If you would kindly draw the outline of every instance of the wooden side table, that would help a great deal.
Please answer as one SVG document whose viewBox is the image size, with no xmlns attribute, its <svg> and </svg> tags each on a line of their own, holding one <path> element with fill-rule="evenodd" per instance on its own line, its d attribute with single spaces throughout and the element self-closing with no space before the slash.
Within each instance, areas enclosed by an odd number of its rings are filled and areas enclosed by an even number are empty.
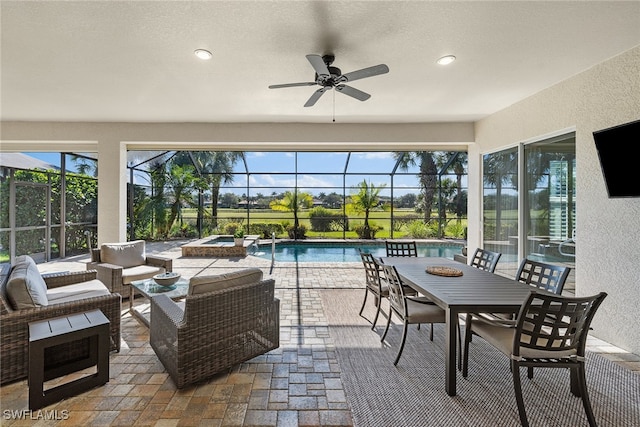
<svg viewBox="0 0 640 427">
<path fill-rule="evenodd" d="M 108 382 L 109 376 L 109 321 L 99 309 L 86 312 L 29 323 L 29 409 L 34 410 L 41 408 L 50 404 Z M 77 345 L 86 345 L 84 338 L 88 338 L 89 349 L 87 358 L 79 360 L 75 359 L 53 367 L 45 367 L 45 350 L 54 346 L 81 340 Z M 44 382 L 74 372 L 87 368 L 93 366 L 97 366 L 97 372 L 79 379 L 58 386 L 44 391 Z"/>
</svg>

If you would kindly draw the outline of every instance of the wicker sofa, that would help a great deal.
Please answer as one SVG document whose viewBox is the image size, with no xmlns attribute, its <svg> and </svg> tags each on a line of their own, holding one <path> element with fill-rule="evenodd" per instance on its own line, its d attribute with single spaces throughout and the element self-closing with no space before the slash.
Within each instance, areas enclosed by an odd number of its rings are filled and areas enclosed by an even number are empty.
<svg viewBox="0 0 640 427">
<path fill-rule="evenodd" d="M 279 300 L 274 297 L 274 279 L 262 280 L 262 271 L 256 268 L 249 268 L 224 275 L 195 277 L 190 280 L 188 295 L 183 302 L 174 302 L 165 295 L 153 296 L 151 304 L 150 342 L 153 349 L 178 388 L 210 377 L 240 363 L 279 347 Z"/>
<path fill-rule="evenodd" d="M 103 243 L 100 247 L 91 249 L 91 262 L 87 263 L 87 270 L 97 270 L 97 278 L 105 284 L 112 292 L 121 294 L 125 298 L 130 297 L 130 282 L 138 280 L 147 279 L 159 274 L 172 271 L 172 259 L 164 257 L 146 255 L 145 240 L 137 240 L 123 243 Z"/>
<path fill-rule="evenodd" d="M 0 385 L 26 378 L 28 373 L 28 324 L 32 322 L 96 309 L 100 309 L 110 321 L 111 350 L 120 350 L 120 341 L 121 296 L 110 292 L 96 277 L 96 270 L 88 271 L 40 274 L 34 261 L 29 256 L 21 256 L 16 258 L 14 265 L 2 264 L 0 272 Z M 68 345 L 54 347 L 46 355 L 48 366 L 67 360 L 86 356 L 87 346 L 82 343 L 75 342 Z"/>
</svg>

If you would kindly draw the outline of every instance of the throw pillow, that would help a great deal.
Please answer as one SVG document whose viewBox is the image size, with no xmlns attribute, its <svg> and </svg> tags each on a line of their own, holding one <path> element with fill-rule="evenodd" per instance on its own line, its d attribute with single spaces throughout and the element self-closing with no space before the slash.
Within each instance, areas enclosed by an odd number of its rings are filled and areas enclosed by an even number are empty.
<svg viewBox="0 0 640 427">
<path fill-rule="evenodd" d="M 101 262 L 122 266 L 124 268 L 128 268 L 145 264 L 145 240 L 138 240 L 124 243 L 103 243 L 100 250 Z"/>
<path fill-rule="evenodd" d="M 43 306 L 48 306 L 47 293 L 47 287 L 45 282 L 38 270 L 36 265 L 32 258 L 28 256 L 18 256 L 16 260 L 8 280 L 6 289 L 8 298 L 13 307 L 18 310 Z"/>
</svg>

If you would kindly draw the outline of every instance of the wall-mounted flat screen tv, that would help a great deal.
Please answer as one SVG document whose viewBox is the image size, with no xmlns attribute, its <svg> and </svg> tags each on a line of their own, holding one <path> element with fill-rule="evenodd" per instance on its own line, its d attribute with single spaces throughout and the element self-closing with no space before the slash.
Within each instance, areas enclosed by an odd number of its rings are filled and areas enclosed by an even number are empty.
<svg viewBox="0 0 640 427">
<path fill-rule="evenodd" d="M 636 149 L 640 146 L 640 120 L 593 132 L 593 135 L 608 193 L 610 198 L 629 197 L 640 197 L 640 159 L 636 153 Z"/>
</svg>

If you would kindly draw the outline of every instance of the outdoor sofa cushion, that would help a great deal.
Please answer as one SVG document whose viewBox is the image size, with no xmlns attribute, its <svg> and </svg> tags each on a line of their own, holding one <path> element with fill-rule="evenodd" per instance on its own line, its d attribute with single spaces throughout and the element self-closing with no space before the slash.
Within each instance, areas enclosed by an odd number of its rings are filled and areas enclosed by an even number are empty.
<svg viewBox="0 0 640 427">
<path fill-rule="evenodd" d="M 28 308 L 48 306 L 47 289 L 46 283 L 39 272 L 35 263 L 31 257 L 24 255 L 16 258 L 15 263 L 8 280 L 6 290 L 8 298 L 14 309 L 18 310 Z"/>
<path fill-rule="evenodd" d="M 262 280 L 263 274 L 262 270 L 255 268 L 249 268 L 220 275 L 199 276 L 191 278 L 189 284 L 188 295 L 196 295 L 229 288 L 246 284 L 256 283 Z"/>
<path fill-rule="evenodd" d="M 101 245 L 100 252 L 101 262 L 122 266 L 123 268 L 127 268 L 145 264 L 145 242 L 141 240 L 122 243 L 105 243 Z"/>
<path fill-rule="evenodd" d="M 111 294 L 104 284 L 100 280 L 94 279 L 89 281 L 52 288 L 47 291 L 47 297 L 50 305 L 63 303 L 80 301 L 82 300 Z"/>
</svg>

